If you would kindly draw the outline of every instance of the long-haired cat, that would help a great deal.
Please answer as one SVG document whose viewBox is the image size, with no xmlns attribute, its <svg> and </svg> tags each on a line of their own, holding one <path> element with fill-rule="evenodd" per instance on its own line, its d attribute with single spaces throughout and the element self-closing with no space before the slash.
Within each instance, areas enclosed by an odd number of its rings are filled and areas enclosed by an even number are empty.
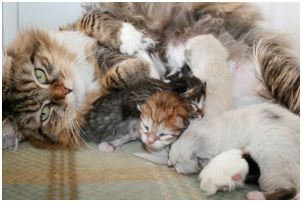
<svg viewBox="0 0 302 202">
<path fill-rule="evenodd" d="M 258 102 L 260 97 L 271 100 L 281 104 L 298 115 L 300 111 L 300 72 L 299 63 L 297 59 L 293 54 L 287 41 L 280 35 L 266 30 L 258 25 L 262 18 L 258 8 L 254 5 L 247 3 L 231 3 L 227 2 L 223 3 L 206 2 L 186 3 L 158 3 L 101 3 L 92 5 L 103 11 L 112 14 L 115 18 L 132 23 L 136 28 L 149 34 L 154 40 L 159 42 L 157 45 L 162 59 L 167 62 L 171 73 L 178 71 L 185 62 L 185 48 L 187 40 L 195 36 L 202 34 L 212 34 L 219 39 L 222 44 L 227 48 L 230 53 L 230 59 L 234 61 L 236 82 L 234 82 L 234 91 L 238 93 L 236 106 L 241 106 Z M 88 5 L 87 10 L 92 9 Z M 236 41 L 235 45 L 232 41 Z"/>
<path fill-rule="evenodd" d="M 172 144 L 169 155 L 169 163 L 175 167 L 178 173 L 196 173 L 203 169 L 211 159 L 223 152 L 232 149 L 242 149 L 252 157 L 259 167 L 260 171 L 260 176 L 258 181 L 261 192 L 250 192 L 246 195 L 248 199 L 289 199 L 294 197 L 299 193 L 300 152 L 300 133 L 299 116 L 278 105 L 263 103 L 249 106 L 227 112 L 220 116 L 209 119 L 193 120 L 187 129 L 179 139 Z"/>
<path fill-rule="evenodd" d="M 125 143 L 139 138 L 139 121 L 140 113 L 136 106 L 144 105 L 139 109 L 144 112 L 151 103 L 157 105 L 163 104 L 173 109 L 176 107 L 180 114 L 175 113 L 175 117 L 170 117 L 170 126 L 180 124 L 186 124 L 179 128 L 184 128 L 187 123 L 182 123 L 182 121 L 186 122 L 189 116 L 193 116 L 193 113 L 197 113 L 198 109 L 195 103 L 204 96 L 205 84 L 195 77 L 187 76 L 181 76 L 183 77 L 173 79 L 168 83 L 159 80 L 151 79 L 140 80 L 137 84 L 130 86 L 119 91 L 113 91 L 108 94 L 101 97 L 93 104 L 93 109 L 87 114 L 86 119 L 87 124 L 85 124 L 82 136 L 86 141 L 93 141 L 99 144 L 99 149 L 104 152 L 110 152 Z M 171 116 L 173 112 L 166 111 L 161 116 Z M 177 115 L 181 116 L 181 120 L 176 123 L 173 122 L 177 119 Z M 162 103 L 158 103 L 158 96 L 162 99 Z"/>
<path fill-rule="evenodd" d="M 7 48 L 4 55 L 3 78 L 3 86 L 2 90 L 3 96 L 3 116 L 11 120 L 17 137 L 24 136 L 37 146 L 42 147 L 52 146 L 76 147 L 82 144 L 80 132 L 86 115 L 92 107 L 92 103 L 101 96 L 111 90 L 121 89 L 134 84 L 140 79 L 147 78 L 156 78 L 160 77 L 147 50 L 151 41 L 145 39 L 144 35 L 126 23 L 120 28 L 120 32 L 110 36 L 110 40 L 118 40 L 120 49 L 123 50 L 123 54 L 114 48 L 106 47 L 100 40 L 75 31 L 55 31 L 31 29 L 21 31 L 13 42 Z M 134 36 L 131 42 L 127 39 L 127 35 Z M 139 57 L 133 53 L 139 52 L 145 57 Z M 132 42 L 138 45 L 133 47 Z M 107 32 L 111 27 L 108 25 Z"/>
</svg>

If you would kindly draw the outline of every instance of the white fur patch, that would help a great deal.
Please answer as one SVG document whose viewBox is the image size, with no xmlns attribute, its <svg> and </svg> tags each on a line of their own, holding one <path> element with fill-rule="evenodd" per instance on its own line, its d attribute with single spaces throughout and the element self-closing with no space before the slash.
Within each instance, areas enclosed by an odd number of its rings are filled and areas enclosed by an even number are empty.
<svg viewBox="0 0 302 202">
<path fill-rule="evenodd" d="M 215 194 L 219 190 L 229 191 L 233 190 L 237 187 L 243 186 L 244 181 L 249 169 L 246 160 L 242 158 L 242 151 L 238 149 L 233 149 L 228 151 L 227 151 L 220 154 L 211 160 L 207 166 L 201 171 L 199 176 L 200 180 L 200 189 L 205 192 L 209 195 Z M 239 179 L 234 179 L 235 177 Z"/>
<path fill-rule="evenodd" d="M 172 42 L 168 44 L 167 48 L 166 55 L 168 62 L 169 69 L 170 71 L 169 75 L 172 75 L 181 70 L 181 69 L 185 62 L 185 48 L 184 44 L 180 44 L 176 45 Z"/>
<path fill-rule="evenodd" d="M 155 46 L 155 42 L 151 39 L 147 37 L 144 36 L 143 33 L 140 32 L 136 30 L 134 26 L 128 23 L 123 23 L 121 31 L 121 34 L 120 39 L 122 43 L 120 47 L 121 54 L 122 53 L 130 55 L 135 55 L 138 51 L 142 50 L 146 50 L 150 47 Z"/>
<path fill-rule="evenodd" d="M 86 61 L 87 54 L 85 51 L 86 46 L 94 43 L 95 41 L 91 38 L 79 32 L 61 31 L 59 32 L 50 32 L 51 34 L 58 43 L 68 48 L 72 52 L 77 56 L 76 61 L 74 61 L 74 67 L 69 68 L 73 76 L 73 80 L 70 82 L 66 81 L 64 85 L 72 90 L 69 96 L 73 95 L 72 99 L 73 99 L 76 107 L 80 107 L 85 101 L 85 99 L 88 93 L 93 91 L 100 90 L 101 87 L 98 82 L 95 78 L 95 70 L 94 66 Z"/>
</svg>

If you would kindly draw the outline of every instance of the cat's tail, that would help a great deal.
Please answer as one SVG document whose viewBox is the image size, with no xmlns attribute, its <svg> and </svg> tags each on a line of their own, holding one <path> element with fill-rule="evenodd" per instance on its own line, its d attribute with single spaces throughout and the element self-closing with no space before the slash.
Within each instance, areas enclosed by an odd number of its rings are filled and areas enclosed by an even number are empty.
<svg viewBox="0 0 302 202">
<path fill-rule="evenodd" d="M 287 42 L 284 38 L 279 35 L 273 34 L 266 34 L 258 38 L 260 39 L 256 41 L 253 46 L 253 54 L 257 64 L 258 72 L 260 74 L 260 78 L 259 78 L 262 83 L 262 88 L 259 92 L 259 95 L 267 99 L 271 99 L 287 108 L 296 114 L 300 114 L 300 70 L 298 60 L 290 50 L 290 48 Z"/>
</svg>

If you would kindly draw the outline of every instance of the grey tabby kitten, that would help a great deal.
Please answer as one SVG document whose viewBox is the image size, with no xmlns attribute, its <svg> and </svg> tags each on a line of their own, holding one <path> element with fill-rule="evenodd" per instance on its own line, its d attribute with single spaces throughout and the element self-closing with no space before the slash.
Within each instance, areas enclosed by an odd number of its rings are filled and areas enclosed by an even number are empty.
<svg viewBox="0 0 302 202">
<path fill-rule="evenodd" d="M 108 94 L 100 98 L 93 104 L 93 108 L 86 117 L 87 122 L 82 133 L 82 136 L 85 141 L 92 141 L 100 144 L 99 149 L 104 152 L 111 152 L 116 147 L 120 146 L 125 143 L 137 139 L 139 136 L 139 121 L 140 113 L 137 107 L 145 102 L 149 96 L 157 92 L 170 91 L 182 95 L 191 104 L 198 103 L 203 96 L 204 98 L 205 88 L 206 84 L 200 81 L 197 77 L 188 76 L 176 77 L 172 78 L 169 83 L 154 79 L 150 79 L 140 80 L 135 84 L 118 91 L 112 91 Z"/>
</svg>

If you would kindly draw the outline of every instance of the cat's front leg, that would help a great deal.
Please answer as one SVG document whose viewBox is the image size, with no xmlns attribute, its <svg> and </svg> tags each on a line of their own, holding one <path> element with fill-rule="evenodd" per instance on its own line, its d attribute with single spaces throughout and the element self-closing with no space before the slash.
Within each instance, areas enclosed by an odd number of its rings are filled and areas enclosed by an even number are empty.
<svg viewBox="0 0 302 202">
<path fill-rule="evenodd" d="M 155 42 L 151 39 L 146 36 L 141 32 L 137 30 L 134 26 L 129 23 L 128 23 L 123 22 L 122 25 L 120 32 L 119 38 L 121 43 L 120 48 L 119 48 L 121 53 L 131 55 L 139 55 L 143 54 L 140 52 L 144 52 L 149 50 L 150 49 L 155 48 Z"/>
</svg>

